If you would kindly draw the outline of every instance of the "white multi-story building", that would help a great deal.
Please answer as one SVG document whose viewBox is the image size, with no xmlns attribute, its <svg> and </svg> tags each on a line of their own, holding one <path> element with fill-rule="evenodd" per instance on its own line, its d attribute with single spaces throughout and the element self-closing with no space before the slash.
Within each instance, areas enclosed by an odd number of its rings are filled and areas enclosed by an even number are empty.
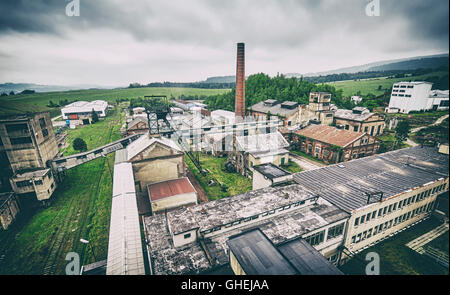
<svg viewBox="0 0 450 295">
<path fill-rule="evenodd" d="M 387 107 L 386 112 L 391 113 L 408 113 L 411 111 L 416 111 L 427 110 L 429 106 L 429 97 L 432 85 L 432 83 L 426 82 L 399 82 L 394 84 L 392 91 L 388 108 Z"/>
</svg>

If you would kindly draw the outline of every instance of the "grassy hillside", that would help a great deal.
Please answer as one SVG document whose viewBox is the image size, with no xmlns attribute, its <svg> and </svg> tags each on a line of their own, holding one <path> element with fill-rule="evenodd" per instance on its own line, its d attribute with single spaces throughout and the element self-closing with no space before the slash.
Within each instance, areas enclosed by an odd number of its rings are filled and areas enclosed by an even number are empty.
<svg viewBox="0 0 450 295">
<path fill-rule="evenodd" d="M 416 80 L 418 81 L 426 79 L 433 76 L 441 76 L 448 75 L 448 72 L 442 71 L 437 72 L 433 72 L 428 74 L 417 76 L 405 78 L 379 78 L 369 79 L 354 81 L 355 80 L 345 81 L 330 82 L 326 84 L 332 85 L 338 89 L 343 89 L 343 96 L 348 96 L 355 95 L 359 90 L 361 93 L 361 95 L 366 95 L 370 93 L 377 95 L 383 94 L 386 90 L 391 88 L 394 83 L 402 81 Z M 381 84 L 381 90 L 378 89 Z"/>
<path fill-rule="evenodd" d="M 55 103 L 66 99 L 69 101 L 83 100 L 87 101 L 102 100 L 113 102 L 117 99 L 126 98 L 137 98 L 146 95 L 164 95 L 177 97 L 182 94 L 185 95 L 211 95 L 223 93 L 229 91 L 228 89 L 210 89 L 188 88 L 182 88 L 147 87 L 143 88 L 133 88 L 106 90 L 81 90 L 58 92 L 39 93 L 26 95 L 20 95 L 0 97 L 0 114 L 4 114 L 20 112 L 50 111 L 52 116 L 58 115 L 60 108 L 50 108 L 46 106 L 51 99 Z"/>
<path fill-rule="evenodd" d="M 39 208 L 37 212 L 23 213 L 8 231 L 0 231 L 0 265 L 0 274 L 64 274 L 66 264 L 65 257 L 68 252 L 75 252 L 80 255 L 81 263 L 85 264 L 100 260 L 106 259 L 107 255 L 112 191 L 112 176 L 109 168 L 113 169 L 114 154 L 110 154 L 105 158 L 100 158 L 68 170 L 63 182 L 59 184 L 52 198 L 52 205 L 47 208 Z M 74 130 L 69 130 L 69 141 L 76 136 L 83 136 L 88 143 L 88 148 L 95 148 L 120 138 L 120 126 L 124 119 L 123 114 L 114 113 L 95 124 Z M 80 238 L 89 240 L 94 250 L 94 255 L 90 248 L 79 242 Z"/>
</svg>

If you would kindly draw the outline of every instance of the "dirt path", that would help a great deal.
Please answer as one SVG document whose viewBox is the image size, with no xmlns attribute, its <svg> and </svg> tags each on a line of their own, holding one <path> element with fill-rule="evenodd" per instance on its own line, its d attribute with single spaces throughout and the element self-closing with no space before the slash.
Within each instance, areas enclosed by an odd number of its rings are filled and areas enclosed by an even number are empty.
<svg viewBox="0 0 450 295">
<path fill-rule="evenodd" d="M 435 121 L 434 123 L 424 126 L 417 127 L 410 130 L 410 134 L 415 133 L 423 129 L 431 126 L 435 126 L 440 124 L 446 119 L 449 117 L 449 114 L 445 114 L 447 115 L 442 116 Z M 419 145 L 411 139 L 409 138 L 406 139 L 406 144 L 407 144 L 414 147 Z"/>
<path fill-rule="evenodd" d="M 206 193 L 197 180 L 193 174 L 190 170 L 188 166 L 186 165 L 187 172 L 187 176 L 190 181 L 196 190 L 198 194 L 198 199 L 200 200 L 200 204 L 201 203 L 209 202 L 209 200 Z"/>
</svg>

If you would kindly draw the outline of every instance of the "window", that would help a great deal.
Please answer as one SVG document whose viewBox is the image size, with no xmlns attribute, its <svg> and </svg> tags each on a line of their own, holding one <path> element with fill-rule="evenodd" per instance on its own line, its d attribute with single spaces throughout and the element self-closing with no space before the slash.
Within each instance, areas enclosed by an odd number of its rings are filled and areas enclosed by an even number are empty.
<svg viewBox="0 0 450 295">
<path fill-rule="evenodd" d="M 372 212 L 372 218 L 373 220 L 376 216 L 376 210 Z"/>
<path fill-rule="evenodd" d="M 392 210 L 395 211 L 397 207 L 397 203 L 395 203 L 394 205 L 393 203 L 393 207 Z"/>
<path fill-rule="evenodd" d="M 382 209 L 379 209 L 378 212 L 378 216 L 379 218 L 382 214 Z"/>
<path fill-rule="evenodd" d="M 387 206 L 383 208 L 383 217 L 385 215 L 387 210 Z"/>
<path fill-rule="evenodd" d="M 331 227 L 328 229 L 327 240 L 337 237 L 341 235 L 342 235 L 344 227 L 344 223 L 341 223 L 341 224 Z"/>
<path fill-rule="evenodd" d="M 43 129 L 42 132 L 44 137 L 47 137 L 48 135 L 48 130 L 47 129 Z"/>
<path fill-rule="evenodd" d="M 349 125 L 345 125 L 345 130 L 349 130 Z"/>
<path fill-rule="evenodd" d="M 184 235 L 184 239 L 187 239 L 191 237 L 191 233 L 186 234 Z"/>
<path fill-rule="evenodd" d="M 30 137 L 21 137 L 19 138 L 10 138 L 10 141 L 12 145 L 28 144 L 33 142 L 32 141 Z"/>
<path fill-rule="evenodd" d="M 324 229 L 323 231 L 317 233 L 305 238 L 306 241 L 312 246 L 318 245 L 323 242 L 324 238 L 324 231 L 325 233 Z"/>
<path fill-rule="evenodd" d="M 31 185 L 32 184 L 28 181 L 20 181 L 16 183 L 16 186 L 20 188 L 22 187 L 26 187 Z"/>
<path fill-rule="evenodd" d="M 36 185 L 42 185 L 43 183 L 43 181 L 42 180 L 38 180 L 33 183 Z"/>
<path fill-rule="evenodd" d="M 392 203 L 391 205 L 389 205 L 388 209 L 388 213 L 391 213 L 392 209 L 392 205 L 393 207 Z"/>
<path fill-rule="evenodd" d="M 39 122 L 41 128 L 45 128 L 46 126 L 45 118 L 41 118 L 40 117 Z"/>
<path fill-rule="evenodd" d="M 353 128 L 354 132 L 358 132 L 358 126 L 354 126 Z"/>
<path fill-rule="evenodd" d="M 367 216 L 364 215 L 362 216 L 361 217 L 360 222 L 361 224 L 365 222 L 365 217 Z"/>
<path fill-rule="evenodd" d="M 28 126 L 25 122 L 24 124 L 12 124 L 6 125 L 6 129 L 8 133 L 12 133 L 17 131 L 18 132 L 24 133 L 28 133 L 29 129 L 28 130 Z"/>
<path fill-rule="evenodd" d="M 368 131 L 368 126 L 364 127 L 364 132 L 367 133 Z"/>
<path fill-rule="evenodd" d="M 354 222 L 354 225 L 357 226 L 359 225 L 359 217 L 357 217 Z"/>
</svg>

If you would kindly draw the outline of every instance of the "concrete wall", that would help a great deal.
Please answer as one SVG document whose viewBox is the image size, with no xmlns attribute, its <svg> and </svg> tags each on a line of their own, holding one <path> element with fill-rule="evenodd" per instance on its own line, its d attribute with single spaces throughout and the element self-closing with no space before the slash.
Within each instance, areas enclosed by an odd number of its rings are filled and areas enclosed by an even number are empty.
<svg viewBox="0 0 450 295">
<path fill-rule="evenodd" d="M 23 194 L 33 192 L 35 193 L 38 201 L 48 200 L 56 189 L 56 182 L 50 170 L 45 176 L 41 177 L 33 177 L 28 179 L 24 179 L 10 178 L 10 182 L 13 189 L 16 194 Z M 31 181 L 29 186 L 22 187 L 18 187 L 16 183 L 20 181 Z M 39 181 L 42 181 L 42 184 L 38 184 Z"/>
<path fill-rule="evenodd" d="M 417 111 L 426 109 L 429 95 L 432 85 L 427 83 L 415 85 L 413 88 L 400 88 L 400 84 L 398 88 L 394 87 L 398 84 L 396 83 L 393 87 L 389 104 L 389 108 L 398 108 L 401 113 L 408 113 L 411 111 Z M 397 96 L 399 95 L 411 95 L 411 97 L 404 97 Z M 394 90 L 405 90 L 405 92 L 397 92 Z M 394 94 L 398 94 L 395 97 Z"/>
<path fill-rule="evenodd" d="M 172 232 L 172 236 L 173 242 L 175 247 L 179 247 L 195 242 L 197 239 L 197 229 L 193 229 L 193 230 L 188 231 L 178 234 L 173 234 Z"/>
<path fill-rule="evenodd" d="M 448 177 L 423 186 L 384 200 L 384 201 L 371 204 L 357 210 L 353 213 L 349 220 L 349 226 L 347 236 L 344 245 L 352 251 L 357 251 L 388 236 L 429 215 L 432 210 L 416 214 L 411 218 L 403 222 L 394 224 L 395 219 L 407 213 L 424 206 L 434 205 L 437 195 L 449 190 L 448 189 Z M 439 186 L 445 184 L 445 188 L 441 191 L 430 195 L 419 201 L 414 200 L 414 202 L 404 206 L 399 210 L 398 205 L 399 201 L 407 200 L 412 197 Z M 374 235 L 374 228 L 391 221 L 391 226 Z M 370 221 L 360 222 L 362 216 L 367 216 L 370 212 Z M 362 239 L 364 232 L 366 232 L 366 238 L 360 242 L 356 242 L 360 233 Z M 355 225 L 355 219 L 359 219 L 358 225 Z M 371 236 L 367 237 L 369 230 L 371 230 Z M 380 216 L 378 216 L 380 209 L 382 210 Z M 389 206 L 392 206 L 390 212 L 389 211 Z M 396 203 L 396 210 L 393 209 L 395 205 Z M 375 218 L 372 217 L 375 211 Z M 384 213 L 385 206 L 387 208 Z"/>
<path fill-rule="evenodd" d="M 229 250 L 229 262 L 232 269 L 235 275 L 246 275 L 245 271 L 243 269 L 236 258 L 232 251 Z"/>
<path fill-rule="evenodd" d="M 385 126 L 384 117 L 378 114 L 374 114 L 366 120 L 362 122 L 338 118 L 334 117 L 334 125 L 342 125 L 347 130 L 358 132 L 364 132 L 370 135 L 376 136 L 383 134 Z"/>
<path fill-rule="evenodd" d="M 195 192 L 191 192 L 193 193 L 189 193 L 172 196 L 151 202 L 152 212 L 155 212 L 167 209 L 178 207 L 185 205 L 192 204 L 197 204 L 197 193 Z"/>
<path fill-rule="evenodd" d="M 20 211 L 19 206 L 17 200 L 14 195 L 12 197 L 5 201 L 3 205 L 0 209 L 0 223 L 1 227 L 5 230 L 7 230 L 9 226 L 14 220 L 16 216 L 19 212 Z"/>
<path fill-rule="evenodd" d="M 272 184 L 272 180 L 266 177 L 262 174 L 256 170 L 253 171 L 252 184 L 252 190 L 256 190 L 261 188 L 270 187 Z"/>
</svg>

